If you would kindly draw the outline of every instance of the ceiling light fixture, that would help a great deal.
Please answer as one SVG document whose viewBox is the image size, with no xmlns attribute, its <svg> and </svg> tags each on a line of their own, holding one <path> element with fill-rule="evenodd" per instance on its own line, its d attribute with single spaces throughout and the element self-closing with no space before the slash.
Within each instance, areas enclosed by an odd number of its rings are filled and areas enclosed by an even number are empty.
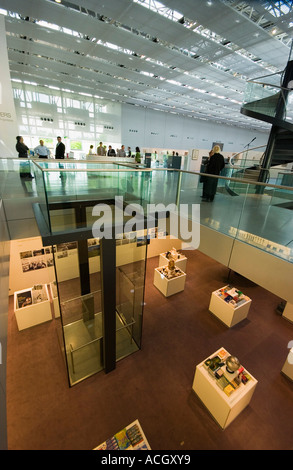
<svg viewBox="0 0 293 470">
<path fill-rule="evenodd" d="M 55 0 L 56 3 L 61 3 L 61 0 Z"/>
</svg>

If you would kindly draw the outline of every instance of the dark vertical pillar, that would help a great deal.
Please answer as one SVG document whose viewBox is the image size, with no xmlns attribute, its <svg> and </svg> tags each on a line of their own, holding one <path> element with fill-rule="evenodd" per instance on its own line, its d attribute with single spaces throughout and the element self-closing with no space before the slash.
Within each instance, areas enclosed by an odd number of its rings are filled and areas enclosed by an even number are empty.
<svg viewBox="0 0 293 470">
<path fill-rule="evenodd" d="M 80 279 L 81 295 L 85 295 L 90 293 L 90 279 L 89 270 L 88 249 L 88 245 L 87 240 L 81 240 L 79 241 L 78 242 L 78 258 L 80 275 Z"/>
<path fill-rule="evenodd" d="M 87 240 L 78 240 L 78 257 L 80 277 L 80 282 L 81 296 L 84 296 L 90 293 L 90 275 L 89 270 L 88 249 L 88 245 Z M 94 301 L 93 297 L 91 297 L 83 300 L 83 321 L 85 322 L 94 319 Z M 77 229 L 86 226 L 86 204 L 80 204 L 75 207 L 75 220 Z"/>
<path fill-rule="evenodd" d="M 275 113 L 275 117 L 280 120 L 283 120 L 286 113 L 286 108 L 289 91 L 285 89 L 287 88 L 289 83 L 293 78 L 293 62 L 292 60 L 287 63 L 283 79 L 281 86 L 283 88 L 279 93 L 279 98 L 276 107 Z M 270 134 L 262 163 L 261 168 L 260 174 L 258 180 L 260 182 L 266 182 L 268 171 L 271 166 L 272 159 L 275 145 L 276 137 L 278 133 L 278 126 L 272 125 Z M 258 187 L 256 192 L 263 192 L 263 188 Z"/>
<path fill-rule="evenodd" d="M 114 238 L 110 239 L 106 239 L 102 238 L 100 241 L 101 273 L 102 312 L 103 316 L 103 346 L 104 368 L 105 372 L 107 373 L 115 369 L 116 363 L 116 242 Z"/>
<path fill-rule="evenodd" d="M 81 296 L 85 296 L 90 293 L 90 279 L 89 268 L 88 251 L 88 247 L 87 240 L 79 240 L 78 243 L 78 256 L 80 276 L 80 280 Z M 94 306 L 94 299 L 92 296 L 87 298 L 83 299 L 83 309 L 82 313 L 84 322 L 94 319 L 94 313 L 95 315 Z"/>
</svg>

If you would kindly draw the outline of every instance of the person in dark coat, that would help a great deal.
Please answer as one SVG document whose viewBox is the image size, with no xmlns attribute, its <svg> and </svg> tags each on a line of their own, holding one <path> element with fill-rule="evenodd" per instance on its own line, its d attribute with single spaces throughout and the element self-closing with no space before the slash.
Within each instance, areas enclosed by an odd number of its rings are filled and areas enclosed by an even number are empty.
<svg viewBox="0 0 293 470">
<path fill-rule="evenodd" d="M 29 148 L 24 144 L 23 137 L 21 136 L 17 136 L 16 139 L 17 143 L 16 144 L 16 149 L 18 153 L 18 157 L 20 158 L 27 159 L 29 158 L 28 155 Z M 29 179 L 35 178 L 31 175 L 30 170 L 29 171 L 30 166 L 29 162 L 24 162 L 20 163 L 20 173 L 19 173 L 21 178 L 31 178 Z"/>
<path fill-rule="evenodd" d="M 55 158 L 58 159 L 64 159 L 65 153 L 65 145 L 62 143 L 60 135 L 59 137 L 58 135 L 57 140 L 58 142 L 56 146 L 55 154 Z"/>
<path fill-rule="evenodd" d="M 220 147 L 216 144 L 213 149 L 209 153 L 209 158 L 206 169 L 206 174 L 215 175 L 219 175 L 225 165 L 224 157 L 220 152 Z M 206 202 L 212 202 L 216 193 L 218 181 L 218 178 L 213 178 L 205 177 L 203 185 L 203 194 L 202 199 Z"/>
</svg>

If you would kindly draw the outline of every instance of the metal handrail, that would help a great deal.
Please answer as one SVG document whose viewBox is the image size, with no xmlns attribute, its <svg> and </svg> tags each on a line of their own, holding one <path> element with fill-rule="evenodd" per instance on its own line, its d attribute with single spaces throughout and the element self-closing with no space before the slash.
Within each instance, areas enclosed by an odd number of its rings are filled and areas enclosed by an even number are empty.
<svg viewBox="0 0 293 470">
<path fill-rule="evenodd" d="M 252 79 L 253 80 L 247 80 L 248 83 L 253 83 L 262 85 L 267 86 L 273 87 L 274 88 L 278 88 L 282 90 L 288 91 L 292 91 L 292 88 L 289 88 L 276 85 L 263 82 L 259 82 Z"/>
<path fill-rule="evenodd" d="M 82 172 L 112 172 L 116 173 L 127 172 L 152 172 L 167 171 L 178 172 L 182 174 L 189 174 L 199 176 L 207 176 L 213 178 L 217 178 L 222 180 L 226 180 L 238 182 L 244 182 L 240 178 L 227 177 L 219 175 L 212 175 L 204 173 L 186 170 L 177 169 L 159 168 L 151 168 L 117 169 L 103 169 L 105 168 L 97 169 L 49 169 L 43 169 L 33 160 L 34 164 L 43 172 L 75 172 L 73 173 Z M 284 189 L 288 190 L 293 191 L 292 187 L 283 186 L 279 185 L 274 185 L 270 183 L 265 183 L 247 180 L 244 181 L 248 184 L 252 184 L 261 186 L 270 187 L 277 189 Z M 74 160 L 75 163 L 89 163 L 89 161 L 83 160 Z M 64 160 L 53 160 L 55 161 L 64 163 Z"/>
</svg>

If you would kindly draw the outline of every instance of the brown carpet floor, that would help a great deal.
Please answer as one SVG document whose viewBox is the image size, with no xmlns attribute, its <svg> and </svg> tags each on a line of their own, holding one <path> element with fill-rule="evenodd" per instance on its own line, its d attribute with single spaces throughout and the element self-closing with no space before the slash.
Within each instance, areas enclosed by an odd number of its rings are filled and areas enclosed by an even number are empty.
<svg viewBox="0 0 293 470">
<path fill-rule="evenodd" d="M 158 264 L 158 257 L 148 259 L 143 328 L 142 349 L 119 362 L 115 371 L 108 374 L 101 372 L 72 388 L 68 386 L 66 371 L 57 336 L 55 320 L 20 332 L 17 328 L 12 301 L 9 316 L 7 378 L 7 397 L 8 443 L 9 449 L 38 449 L 90 450 L 135 420 L 139 420 L 153 450 L 280 449 L 293 449 L 293 383 L 280 372 L 288 354 L 287 345 L 293 338 L 293 325 L 274 312 L 281 299 L 233 272 L 229 281 L 253 299 L 247 319 L 230 330 L 208 311 L 211 292 L 227 284 L 228 269 L 197 251 L 187 252 L 187 278 L 184 292 L 165 298 L 153 285 L 153 273 Z M 237 356 L 250 373 L 259 381 L 249 406 L 223 432 L 191 389 L 196 365 L 222 346 Z"/>
</svg>

